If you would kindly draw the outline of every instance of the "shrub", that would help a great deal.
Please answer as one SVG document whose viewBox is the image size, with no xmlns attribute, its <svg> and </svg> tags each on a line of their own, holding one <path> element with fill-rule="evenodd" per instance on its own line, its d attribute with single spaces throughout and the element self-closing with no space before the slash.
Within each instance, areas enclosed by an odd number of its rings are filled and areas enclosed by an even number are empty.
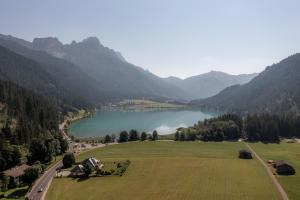
<svg viewBox="0 0 300 200">
<path fill-rule="evenodd" d="M 119 163 L 117 164 L 117 168 L 115 172 L 114 171 L 114 175 L 121 176 L 122 176 L 127 169 L 131 162 L 129 161 L 131 160 L 126 160 L 125 162 Z"/>
<path fill-rule="evenodd" d="M 114 174 L 115 170 L 114 169 L 110 169 L 110 173 L 113 174 Z"/>
</svg>

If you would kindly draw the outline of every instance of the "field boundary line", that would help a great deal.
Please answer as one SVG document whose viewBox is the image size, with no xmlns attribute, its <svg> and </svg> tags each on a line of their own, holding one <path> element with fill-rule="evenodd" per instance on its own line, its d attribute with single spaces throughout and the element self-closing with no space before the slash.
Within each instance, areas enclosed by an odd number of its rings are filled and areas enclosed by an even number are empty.
<svg viewBox="0 0 300 200">
<path fill-rule="evenodd" d="M 247 147 L 254 155 L 260 162 L 263 165 L 272 181 L 276 188 L 280 194 L 283 200 L 289 200 L 287 193 L 285 191 L 269 167 L 264 161 L 253 149 L 250 145 L 244 142 L 244 143 Z"/>
</svg>

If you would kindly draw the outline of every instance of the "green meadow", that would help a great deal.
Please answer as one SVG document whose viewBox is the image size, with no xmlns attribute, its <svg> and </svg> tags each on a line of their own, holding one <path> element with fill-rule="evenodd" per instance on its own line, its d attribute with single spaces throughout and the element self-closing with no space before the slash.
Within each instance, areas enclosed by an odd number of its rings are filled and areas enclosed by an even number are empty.
<svg viewBox="0 0 300 200">
<path fill-rule="evenodd" d="M 279 144 L 272 144 L 254 143 L 250 143 L 250 144 L 254 149 L 263 159 L 268 160 L 284 160 L 291 164 L 296 170 L 296 174 L 291 176 L 287 176 L 277 175 L 277 177 L 280 183 L 283 187 L 284 189 L 287 193 L 290 200 L 296 200 L 300 199 L 300 144 L 298 143 L 289 143 L 283 142 Z"/>
<path fill-rule="evenodd" d="M 131 163 L 124 175 L 121 177 L 116 176 L 106 177 L 92 177 L 85 180 L 81 180 L 69 178 L 55 178 L 52 183 L 46 196 L 47 200 L 68 200 L 66 199 L 80 200 L 84 199 L 91 200 L 103 199 L 112 200 L 134 199 L 138 200 L 143 199 L 169 200 L 198 199 L 232 200 L 269 199 L 280 199 L 279 195 L 272 183 L 265 170 L 256 159 L 250 160 L 244 160 L 238 159 L 238 150 L 246 148 L 244 144 L 240 142 L 184 142 L 161 141 L 157 142 L 137 142 L 114 145 L 92 150 L 84 153 L 77 157 L 77 161 L 93 156 L 103 161 L 110 162 L 130 159 Z"/>
</svg>

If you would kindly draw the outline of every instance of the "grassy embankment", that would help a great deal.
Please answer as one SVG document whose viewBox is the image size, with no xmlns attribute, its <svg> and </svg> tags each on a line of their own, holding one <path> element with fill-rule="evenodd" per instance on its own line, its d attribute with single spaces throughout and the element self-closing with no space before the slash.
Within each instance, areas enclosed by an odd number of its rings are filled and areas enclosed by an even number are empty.
<svg viewBox="0 0 300 200">
<path fill-rule="evenodd" d="M 280 199 L 279 195 L 261 164 L 256 159 L 250 160 L 244 160 L 238 159 L 238 150 L 246 148 L 243 143 L 235 142 L 211 142 L 207 143 L 199 142 L 174 142 L 158 141 L 156 142 L 138 142 L 108 146 L 104 148 L 95 149 L 79 155 L 77 161 L 82 160 L 87 157 L 92 156 L 104 161 L 120 161 L 129 159 L 131 162 L 130 166 L 122 177 L 96 177 L 81 181 L 75 179 L 67 178 L 55 179 L 49 189 L 46 199 L 50 200 L 79 199 L 108 199 L 112 200 L 116 199 L 120 200 L 125 199 L 195 199 L 228 199 L 232 200 L 239 199 Z"/>
<path fill-rule="evenodd" d="M 289 143 L 283 142 L 279 144 L 272 144 L 254 143 L 250 143 L 251 147 L 265 160 L 284 160 L 291 164 L 295 167 L 296 171 L 296 174 L 291 176 L 285 176 L 277 175 L 277 177 L 280 183 L 283 187 L 284 189 L 287 193 L 290 200 L 296 200 L 300 199 L 300 144 L 298 143 Z"/>
</svg>

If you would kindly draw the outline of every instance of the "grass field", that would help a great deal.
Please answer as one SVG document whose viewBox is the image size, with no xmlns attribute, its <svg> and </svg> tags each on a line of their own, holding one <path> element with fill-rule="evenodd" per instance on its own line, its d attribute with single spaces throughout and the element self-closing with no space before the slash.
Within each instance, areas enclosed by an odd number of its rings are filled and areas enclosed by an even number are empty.
<svg viewBox="0 0 300 200">
<path fill-rule="evenodd" d="M 250 160 L 241 160 L 237 158 L 238 150 L 246 148 L 243 143 L 235 142 L 212 142 L 208 143 L 194 142 L 140 142 L 115 145 L 93 150 L 82 154 L 77 158 L 80 160 L 92 156 L 105 161 L 124 160 L 130 159 L 131 163 L 128 169 L 122 177 L 96 177 L 81 181 L 69 178 L 54 179 L 50 187 L 46 197 L 47 200 L 83 199 L 87 200 L 100 199 L 118 200 L 127 199 L 143 199 L 150 200 L 154 199 L 158 200 L 163 199 L 181 200 L 186 199 L 207 199 L 230 200 L 241 199 L 245 200 L 256 199 L 280 199 L 279 195 L 276 190 L 266 172 L 256 159 Z"/>
<path fill-rule="evenodd" d="M 263 159 L 268 160 L 270 159 L 275 160 L 286 160 L 296 168 L 296 174 L 291 176 L 277 176 L 278 179 L 280 183 L 283 187 L 291 200 L 299 200 L 300 198 L 300 144 L 296 143 L 286 143 L 282 142 L 281 144 L 270 144 L 256 143 L 252 143 L 250 144 L 254 149 Z"/>
</svg>

